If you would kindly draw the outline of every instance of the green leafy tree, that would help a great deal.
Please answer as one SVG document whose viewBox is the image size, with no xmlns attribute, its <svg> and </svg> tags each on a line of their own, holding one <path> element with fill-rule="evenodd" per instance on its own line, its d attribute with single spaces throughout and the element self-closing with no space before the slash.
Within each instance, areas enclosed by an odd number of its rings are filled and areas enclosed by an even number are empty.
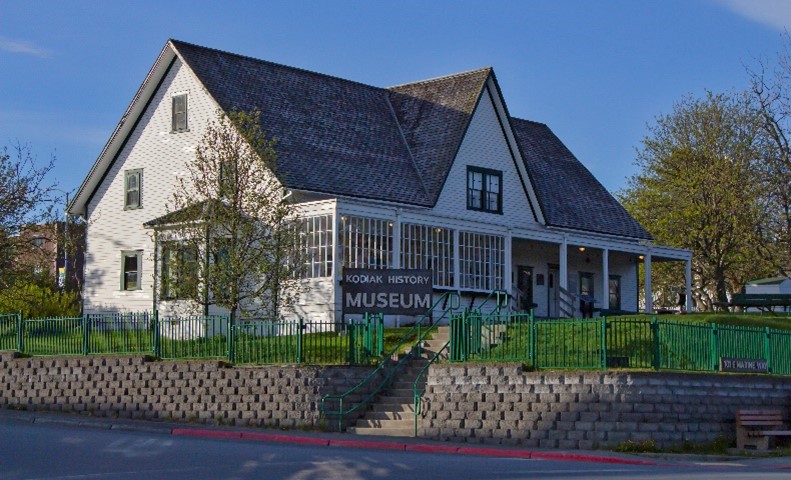
<svg viewBox="0 0 791 480">
<path fill-rule="evenodd" d="M 233 112 L 227 115 L 219 111 L 217 118 L 209 124 L 192 160 L 187 164 L 188 178 L 183 178 L 172 199 L 173 214 L 169 216 L 169 228 L 160 230 L 158 242 L 169 246 L 172 253 L 161 265 L 165 270 L 159 290 L 161 296 L 170 295 L 201 307 L 206 313 L 210 305 L 225 307 L 231 314 L 276 319 L 293 306 L 304 289 L 299 267 L 303 264 L 299 246 L 299 211 L 291 193 L 276 177 L 277 159 L 274 140 L 269 139 L 260 127 L 257 112 Z"/>
<path fill-rule="evenodd" d="M 778 57 L 777 68 L 769 69 L 766 61 L 760 61 L 757 69 L 749 72 L 753 97 L 760 115 L 764 132 L 769 140 L 772 154 L 767 157 L 763 167 L 762 178 L 765 188 L 766 215 L 761 230 L 762 235 L 761 252 L 763 259 L 772 266 L 773 273 L 785 276 L 791 276 L 791 147 L 788 142 L 791 135 L 791 50 L 791 36 L 785 34 L 785 47 Z"/>
<path fill-rule="evenodd" d="M 628 188 L 618 194 L 620 199 L 633 216 L 644 225 L 660 244 L 693 250 L 693 297 L 700 309 L 712 310 L 718 302 L 727 302 L 727 294 L 740 289 L 744 281 L 764 272 L 766 268 L 757 251 L 760 242 L 761 222 L 764 215 L 762 172 L 765 158 L 769 153 L 760 117 L 746 95 L 728 95 L 708 92 L 704 98 L 686 97 L 676 104 L 671 114 L 658 116 L 638 150 L 636 164 L 640 171 L 629 179 Z M 684 285 L 680 269 L 657 268 L 654 283 L 660 290 Z"/>
</svg>

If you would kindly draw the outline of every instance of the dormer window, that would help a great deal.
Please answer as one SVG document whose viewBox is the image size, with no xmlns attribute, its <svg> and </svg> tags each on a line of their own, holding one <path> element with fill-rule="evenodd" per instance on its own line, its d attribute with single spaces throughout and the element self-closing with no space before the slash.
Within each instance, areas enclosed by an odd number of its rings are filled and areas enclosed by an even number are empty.
<svg viewBox="0 0 791 480">
<path fill-rule="evenodd" d="M 502 171 L 469 166 L 467 168 L 467 209 L 493 213 L 502 213 Z"/>
<path fill-rule="evenodd" d="M 172 132 L 182 132 L 188 130 L 188 95 L 184 93 L 172 97 Z"/>
</svg>

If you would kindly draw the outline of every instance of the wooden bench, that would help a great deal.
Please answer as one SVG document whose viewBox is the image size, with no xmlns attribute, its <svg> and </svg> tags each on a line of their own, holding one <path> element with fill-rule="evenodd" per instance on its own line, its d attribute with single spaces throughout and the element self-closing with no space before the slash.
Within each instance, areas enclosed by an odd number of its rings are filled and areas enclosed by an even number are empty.
<svg viewBox="0 0 791 480">
<path fill-rule="evenodd" d="M 768 450 L 770 438 L 780 436 L 791 436 L 791 430 L 782 429 L 785 427 L 782 416 L 782 411 L 778 409 L 762 409 L 760 410 L 743 410 L 737 411 L 736 416 L 737 449 L 747 449 Z"/>
</svg>

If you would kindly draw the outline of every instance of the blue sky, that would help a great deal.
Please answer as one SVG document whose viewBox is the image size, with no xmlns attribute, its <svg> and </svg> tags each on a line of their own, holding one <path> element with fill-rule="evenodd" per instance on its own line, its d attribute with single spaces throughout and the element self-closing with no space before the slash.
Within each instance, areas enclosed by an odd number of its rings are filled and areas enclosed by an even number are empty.
<svg viewBox="0 0 791 480">
<path fill-rule="evenodd" d="M 537 0 L 259 1 L 0 1 L 0 146 L 28 142 L 41 162 L 55 154 L 57 163 L 54 175 L 63 190 L 75 190 L 89 170 L 168 37 L 385 87 L 493 65 L 512 116 L 547 123 L 575 154 L 611 192 L 626 187 L 626 178 L 634 173 L 635 150 L 656 115 L 671 112 L 674 103 L 686 95 L 702 96 L 706 88 L 716 92 L 747 89 L 746 67 L 755 66 L 757 57 L 773 59 L 782 47 L 784 27 L 791 24 L 791 2 L 780 0 L 613 0 L 541 1 Z"/>
</svg>

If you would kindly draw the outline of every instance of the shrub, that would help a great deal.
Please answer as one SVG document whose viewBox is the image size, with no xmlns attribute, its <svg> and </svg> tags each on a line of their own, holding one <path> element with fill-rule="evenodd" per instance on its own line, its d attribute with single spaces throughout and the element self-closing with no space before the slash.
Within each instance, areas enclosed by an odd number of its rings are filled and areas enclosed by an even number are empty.
<svg viewBox="0 0 791 480">
<path fill-rule="evenodd" d="M 61 292 L 56 288 L 38 285 L 31 282 L 18 282 L 9 288 L 0 291 L 0 313 L 12 313 L 21 312 L 24 318 L 35 318 L 69 316 L 78 316 L 80 312 L 80 298 L 78 292 Z"/>
</svg>

